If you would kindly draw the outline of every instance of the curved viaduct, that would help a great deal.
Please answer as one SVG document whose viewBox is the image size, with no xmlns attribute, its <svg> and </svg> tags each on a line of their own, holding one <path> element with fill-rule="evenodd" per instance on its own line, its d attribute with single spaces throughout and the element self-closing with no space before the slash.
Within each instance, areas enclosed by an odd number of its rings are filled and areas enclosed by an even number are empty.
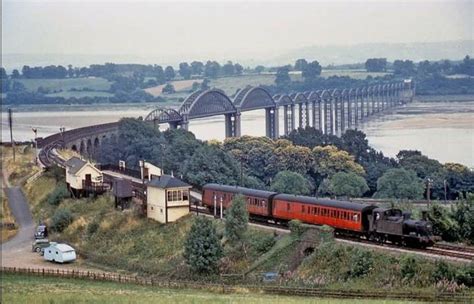
<svg viewBox="0 0 474 304">
<path fill-rule="evenodd" d="M 225 137 L 236 137 L 241 136 L 241 112 L 265 109 L 265 122 L 266 136 L 274 139 L 280 137 L 280 111 L 283 111 L 283 134 L 287 135 L 298 127 L 312 126 L 326 134 L 339 135 L 348 129 L 357 128 L 360 123 L 385 110 L 411 101 L 415 93 L 414 84 L 409 80 L 404 81 L 366 87 L 302 92 L 272 96 L 268 91 L 261 87 L 247 87 L 238 91 L 233 100 L 222 91 L 217 89 L 200 90 L 193 92 L 186 98 L 178 109 L 159 108 L 152 111 L 145 117 L 145 121 L 156 124 L 169 124 L 170 128 L 179 128 L 188 129 L 189 121 L 193 119 L 222 115 L 225 117 Z M 55 146 L 63 146 L 89 156 L 94 156 L 105 139 L 115 139 L 118 135 L 118 122 L 114 122 L 69 130 L 38 140 L 38 145 L 42 150 L 44 157 L 44 152 Z"/>
</svg>

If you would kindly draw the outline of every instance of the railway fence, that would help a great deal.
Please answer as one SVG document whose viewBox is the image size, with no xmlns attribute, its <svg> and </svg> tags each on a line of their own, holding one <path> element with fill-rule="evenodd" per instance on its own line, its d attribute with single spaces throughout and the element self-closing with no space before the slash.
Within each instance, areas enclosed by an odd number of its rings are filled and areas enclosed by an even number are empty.
<svg viewBox="0 0 474 304">
<path fill-rule="evenodd" d="M 434 292 L 430 293 L 426 292 L 395 291 L 355 290 L 345 290 L 337 289 L 296 287 L 279 285 L 253 284 L 238 284 L 234 285 L 222 283 L 214 283 L 194 281 L 176 280 L 160 279 L 107 272 L 101 272 L 67 269 L 24 268 L 8 267 L 1 267 L 1 273 L 28 275 L 42 277 L 53 277 L 73 279 L 82 279 L 94 281 L 116 282 L 117 283 L 132 284 L 162 288 L 179 289 L 200 289 L 223 293 L 241 292 L 246 290 L 260 293 L 296 296 L 308 296 L 326 298 L 349 298 L 372 299 L 406 299 L 418 301 L 443 302 L 451 302 L 466 303 L 474 300 L 474 293 L 470 292 Z"/>
</svg>

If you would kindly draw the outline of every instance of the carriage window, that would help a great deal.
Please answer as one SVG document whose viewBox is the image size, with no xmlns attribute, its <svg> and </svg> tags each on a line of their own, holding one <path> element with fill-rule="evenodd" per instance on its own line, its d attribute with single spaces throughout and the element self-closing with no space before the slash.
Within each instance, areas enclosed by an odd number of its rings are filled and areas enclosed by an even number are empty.
<svg viewBox="0 0 474 304">
<path fill-rule="evenodd" d="M 287 211 L 290 211 L 290 203 L 287 203 Z"/>
<path fill-rule="evenodd" d="M 266 201 L 264 200 L 261 201 L 262 207 L 265 207 L 266 205 Z"/>
<path fill-rule="evenodd" d="M 305 211 L 305 207 L 306 206 L 302 205 L 302 213 L 306 212 Z"/>
<path fill-rule="evenodd" d="M 358 222 L 358 214 L 354 214 L 353 216 L 353 220 L 356 222 Z"/>
</svg>

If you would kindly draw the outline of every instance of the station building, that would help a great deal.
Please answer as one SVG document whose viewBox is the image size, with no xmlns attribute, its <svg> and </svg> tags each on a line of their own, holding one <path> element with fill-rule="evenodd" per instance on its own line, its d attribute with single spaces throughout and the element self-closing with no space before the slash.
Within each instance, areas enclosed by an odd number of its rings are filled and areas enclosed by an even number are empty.
<svg viewBox="0 0 474 304">
<path fill-rule="evenodd" d="M 79 197 L 92 193 L 96 194 L 105 192 L 107 188 L 103 183 L 103 177 L 102 172 L 89 162 L 81 159 L 77 157 L 73 157 L 65 162 L 66 172 L 66 183 L 69 190 L 75 197 Z"/>
</svg>

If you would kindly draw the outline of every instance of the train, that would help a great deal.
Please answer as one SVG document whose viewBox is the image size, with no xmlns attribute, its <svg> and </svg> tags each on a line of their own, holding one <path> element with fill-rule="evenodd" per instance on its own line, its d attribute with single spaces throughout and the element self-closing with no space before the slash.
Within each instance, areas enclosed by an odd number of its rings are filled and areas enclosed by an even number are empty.
<svg viewBox="0 0 474 304">
<path fill-rule="evenodd" d="M 232 200 L 237 194 L 244 197 L 250 218 L 285 225 L 291 220 L 299 220 L 304 223 L 318 225 L 327 225 L 333 228 L 336 235 L 361 238 L 380 243 L 390 243 L 402 246 L 424 248 L 431 246 L 437 241 L 437 237 L 433 235 L 432 223 L 424 218 L 420 220 L 411 219 L 410 213 L 394 208 L 383 208 L 373 205 L 348 201 L 325 199 L 313 197 L 279 193 L 271 191 L 260 190 L 236 186 L 215 184 L 211 183 L 203 186 L 202 199 L 203 206 L 216 214 L 225 213 L 226 209 L 230 207 Z"/>
</svg>

